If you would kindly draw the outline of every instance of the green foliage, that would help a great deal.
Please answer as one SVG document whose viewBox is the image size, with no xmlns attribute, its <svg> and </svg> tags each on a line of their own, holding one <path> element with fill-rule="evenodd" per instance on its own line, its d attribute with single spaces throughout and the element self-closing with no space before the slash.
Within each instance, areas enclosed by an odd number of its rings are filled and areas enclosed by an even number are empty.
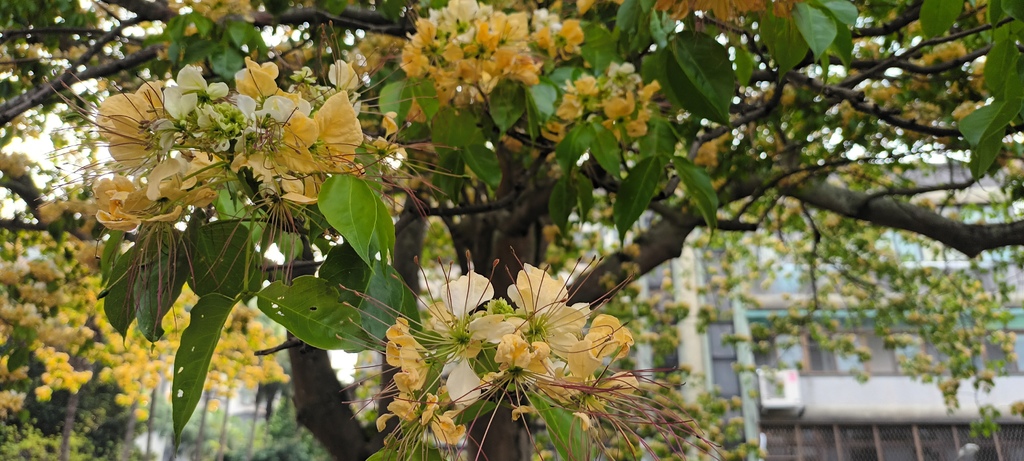
<svg viewBox="0 0 1024 461">
<path fill-rule="evenodd" d="M 942 34 L 949 30 L 963 10 L 964 2 L 957 0 L 924 0 L 922 4 L 920 16 L 921 25 L 922 29 L 927 36 L 934 36 Z"/>
<path fill-rule="evenodd" d="M 215 348 L 221 337 L 223 326 L 235 303 L 233 299 L 217 293 L 211 293 L 200 298 L 190 312 L 190 324 L 183 332 L 178 350 L 175 356 L 172 384 L 172 409 L 175 445 L 180 443 L 181 432 L 191 417 L 202 395 L 206 377 Z"/>
<path fill-rule="evenodd" d="M 658 182 L 656 178 L 660 176 L 666 163 L 662 157 L 649 157 L 639 161 L 623 182 L 614 203 L 613 211 L 615 219 L 615 225 L 621 240 L 625 238 L 625 234 L 647 208 L 651 200 L 657 191 Z"/>
<path fill-rule="evenodd" d="M 331 283 L 324 279 L 311 276 L 302 276 L 294 279 L 289 286 L 278 280 L 257 293 L 259 309 L 270 318 L 284 326 L 297 337 L 307 343 L 323 349 L 343 349 L 351 351 L 359 351 L 365 348 L 360 328 L 360 314 L 351 304 L 345 304 L 337 288 Z"/>
<path fill-rule="evenodd" d="M 393 250 L 395 239 L 395 228 L 387 209 L 373 188 L 362 179 L 345 175 L 336 175 L 327 180 L 322 187 L 318 201 L 318 205 L 325 218 L 346 240 L 367 265 L 373 264 L 379 252 L 381 260 L 386 261 Z"/>
</svg>

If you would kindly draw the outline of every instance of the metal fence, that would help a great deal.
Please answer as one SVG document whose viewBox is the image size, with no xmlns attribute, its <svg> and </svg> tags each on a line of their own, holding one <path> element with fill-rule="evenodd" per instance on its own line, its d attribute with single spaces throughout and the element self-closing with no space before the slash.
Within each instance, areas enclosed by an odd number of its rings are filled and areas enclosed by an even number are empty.
<svg viewBox="0 0 1024 461">
<path fill-rule="evenodd" d="M 1002 424 L 1001 429 L 990 437 L 972 437 L 969 425 L 929 424 L 830 424 L 766 424 L 762 424 L 762 430 L 767 438 L 767 456 L 764 461 L 1024 461 L 1024 424 Z"/>
</svg>

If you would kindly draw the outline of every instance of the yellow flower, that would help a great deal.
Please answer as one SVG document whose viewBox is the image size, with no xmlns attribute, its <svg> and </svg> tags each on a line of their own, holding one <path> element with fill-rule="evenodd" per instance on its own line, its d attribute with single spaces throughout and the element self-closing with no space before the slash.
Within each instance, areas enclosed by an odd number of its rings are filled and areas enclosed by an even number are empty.
<svg viewBox="0 0 1024 461">
<path fill-rule="evenodd" d="M 625 98 L 620 96 L 608 99 L 602 105 L 605 116 L 609 119 L 615 120 L 616 119 L 623 118 L 631 114 L 635 108 L 635 100 L 633 95 L 630 91 Z"/>
<path fill-rule="evenodd" d="M 239 93 L 249 96 L 257 100 L 261 100 L 270 96 L 276 95 L 282 92 L 278 87 L 276 80 L 279 74 L 279 70 L 276 64 L 270 62 L 259 64 L 246 56 L 245 61 L 246 68 L 238 71 L 235 75 L 236 87 Z"/>
<path fill-rule="evenodd" d="M 382 120 L 382 124 L 385 129 L 385 136 L 389 137 L 397 132 L 398 128 L 395 118 L 398 114 L 394 111 L 385 113 Z"/>
<path fill-rule="evenodd" d="M 584 40 L 584 34 L 580 25 L 580 21 L 575 19 L 570 19 L 562 22 L 562 28 L 559 32 L 558 35 L 565 39 L 565 45 L 561 50 L 564 55 L 572 54 L 578 51 L 580 46 Z"/>
<path fill-rule="evenodd" d="M 571 91 L 582 96 L 597 96 L 599 93 L 599 89 L 597 85 L 597 79 L 591 75 L 586 75 L 573 82 Z"/>
<path fill-rule="evenodd" d="M 528 367 L 533 358 L 527 341 L 517 334 L 506 334 L 502 338 L 496 350 L 494 358 L 497 363 L 502 365 L 506 368 L 519 368 L 524 369 Z"/>
<path fill-rule="evenodd" d="M 582 115 L 583 111 L 583 107 L 576 94 L 566 93 L 563 97 L 562 101 L 555 114 L 559 118 L 568 121 L 574 121 Z"/>
<path fill-rule="evenodd" d="M 580 421 L 580 425 L 583 431 L 588 431 L 591 427 L 591 422 L 590 418 L 586 413 L 582 412 L 574 412 L 573 416 Z"/>
<path fill-rule="evenodd" d="M 98 181 L 94 189 L 99 210 L 96 215 L 98 221 L 109 229 L 115 230 L 130 231 L 136 228 L 141 222 L 142 212 L 152 204 L 146 197 L 144 191 L 140 189 L 128 178 L 116 175 L 113 179 L 103 178 Z"/>
<path fill-rule="evenodd" d="M 586 13 L 594 4 L 596 0 L 577 0 L 577 10 L 581 15 Z"/>
<path fill-rule="evenodd" d="M 603 362 L 596 352 L 597 348 L 591 340 L 585 338 L 581 340 L 578 340 L 568 353 L 567 362 L 569 369 L 573 376 L 584 379 L 590 378 Z"/>
<path fill-rule="evenodd" d="M 102 136 L 107 139 L 109 152 L 115 160 L 123 165 L 131 168 L 141 166 L 149 156 L 154 144 L 150 127 L 153 122 L 157 120 L 162 113 L 163 104 L 160 91 L 162 83 L 145 83 L 139 90 L 132 94 L 123 93 L 109 97 L 100 104 L 97 122 Z"/>
<path fill-rule="evenodd" d="M 455 445 L 466 434 L 466 426 L 455 424 L 453 418 L 459 413 L 453 410 L 444 413 L 443 415 L 438 416 L 430 423 L 431 431 L 437 436 L 439 441 L 447 445 Z"/>
<path fill-rule="evenodd" d="M 48 401 L 52 398 L 53 389 L 47 385 L 37 387 L 34 391 L 37 401 L 44 402 Z"/>
<path fill-rule="evenodd" d="M 590 329 L 586 335 L 585 338 L 597 346 L 596 356 L 600 357 L 604 357 L 619 350 L 614 359 L 620 359 L 627 356 L 630 348 L 635 342 L 629 330 L 623 326 L 618 318 L 604 314 L 600 314 L 593 319 Z"/>
<path fill-rule="evenodd" d="M 416 413 L 420 402 L 414 400 L 409 394 L 401 394 L 387 406 L 388 411 L 405 421 L 412 421 L 416 419 Z"/>
<path fill-rule="evenodd" d="M 650 83 L 644 86 L 640 89 L 638 94 L 640 101 L 645 102 L 650 101 L 655 93 L 661 89 L 661 84 L 655 80 Z"/>
<path fill-rule="evenodd" d="M 328 167 L 339 168 L 343 171 L 351 170 L 356 149 L 364 140 L 362 131 L 354 108 L 348 97 L 347 92 L 341 91 L 329 98 L 313 117 L 319 130 L 319 139 L 323 141 L 326 149 L 326 156 L 322 156 L 328 163 Z"/>
</svg>

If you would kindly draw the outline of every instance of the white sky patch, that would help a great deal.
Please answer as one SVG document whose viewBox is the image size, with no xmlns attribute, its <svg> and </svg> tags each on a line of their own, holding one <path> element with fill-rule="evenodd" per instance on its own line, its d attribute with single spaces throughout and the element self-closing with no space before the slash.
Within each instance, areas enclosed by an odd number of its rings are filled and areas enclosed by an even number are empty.
<svg viewBox="0 0 1024 461">
<path fill-rule="evenodd" d="M 358 354 L 351 353 L 339 350 L 332 350 L 328 352 L 332 368 L 335 370 L 338 378 L 343 384 L 351 384 L 354 380 L 355 368 L 358 361 Z"/>
</svg>

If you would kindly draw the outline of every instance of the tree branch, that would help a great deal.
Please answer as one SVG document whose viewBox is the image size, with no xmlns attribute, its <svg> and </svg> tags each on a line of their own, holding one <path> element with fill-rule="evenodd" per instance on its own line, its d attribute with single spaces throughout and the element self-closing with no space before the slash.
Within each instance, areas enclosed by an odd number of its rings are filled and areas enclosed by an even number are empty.
<svg viewBox="0 0 1024 461">
<path fill-rule="evenodd" d="M 809 205 L 845 216 L 869 222 L 873 224 L 912 232 L 931 238 L 972 258 L 987 250 L 1012 245 L 1024 244 L 1024 221 L 994 224 L 968 224 L 948 218 L 924 207 L 897 200 L 889 195 L 882 196 L 844 189 L 822 181 L 805 187 L 782 191 L 785 195 L 796 198 Z"/>
<path fill-rule="evenodd" d="M 0 104 L 0 126 L 5 125 L 26 111 L 44 103 L 58 92 L 62 91 L 74 83 L 81 81 L 110 76 L 119 72 L 130 69 L 155 58 L 164 45 L 156 44 L 118 60 L 88 68 L 80 72 L 66 72 L 49 82 Z"/>
</svg>

